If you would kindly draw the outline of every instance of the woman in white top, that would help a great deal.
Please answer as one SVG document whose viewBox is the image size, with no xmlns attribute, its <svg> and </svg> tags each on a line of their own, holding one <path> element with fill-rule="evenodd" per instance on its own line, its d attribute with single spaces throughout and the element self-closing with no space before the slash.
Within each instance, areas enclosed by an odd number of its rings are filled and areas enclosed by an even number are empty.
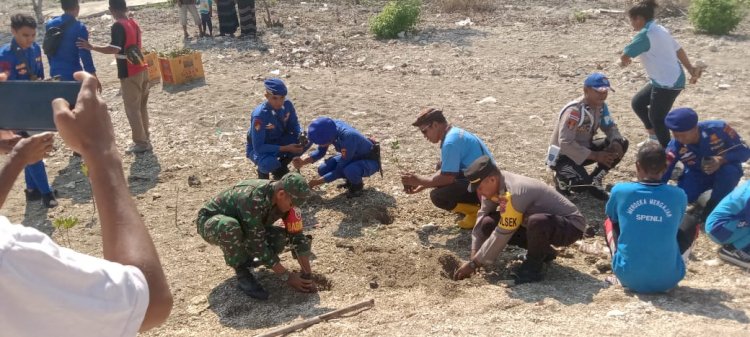
<svg viewBox="0 0 750 337">
<path fill-rule="evenodd" d="M 628 14 L 632 28 L 638 32 L 624 49 L 621 58 L 621 66 L 628 66 L 634 57 L 639 57 L 650 79 L 649 83 L 640 90 L 632 99 L 632 107 L 634 111 L 642 121 L 651 139 L 658 140 L 663 146 L 667 145 L 670 139 L 670 134 L 664 123 L 665 116 L 671 109 L 676 98 L 685 86 L 685 74 L 682 67 L 686 68 L 691 76 L 691 84 L 700 76 L 698 69 L 693 67 L 688 58 L 686 53 L 665 28 L 654 21 L 654 12 L 657 5 L 655 0 L 644 0 L 638 2 L 628 10 Z"/>
</svg>

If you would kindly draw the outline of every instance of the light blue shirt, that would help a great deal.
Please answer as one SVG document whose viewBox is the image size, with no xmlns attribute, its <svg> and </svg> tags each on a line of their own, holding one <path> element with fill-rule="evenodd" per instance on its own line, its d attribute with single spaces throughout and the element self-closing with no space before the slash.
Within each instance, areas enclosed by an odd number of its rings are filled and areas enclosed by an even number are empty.
<svg viewBox="0 0 750 337">
<path fill-rule="evenodd" d="M 617 250 L 613 257 L 612 264 L 613 272 L 624 286 L 636 292 L 647 293 L 664 292 L 674 287 L 685 275 L 685 265 L 681 256 L 677 240 L 677 233 L 687 206 L 687 196 L 679 187 L 658 183 L 627 183 L 617 183 L 612 190 L 610 198 L 606 206 L 606 214 L 615 223 L 619 224 L 620 234 L 617 243 Z"/>
<path fill-rule="evenodd" d="M 494 162 L 492 155 L 482 140 L 473 134 L 460 128 L 453 126 L 446 134 L 441 145 L 441 161 L 442 159 L 441 170 L 442 173 L 461 173 L 473 163 L 478 158 L 483 155 L 487 155 Z"/>
</svg>

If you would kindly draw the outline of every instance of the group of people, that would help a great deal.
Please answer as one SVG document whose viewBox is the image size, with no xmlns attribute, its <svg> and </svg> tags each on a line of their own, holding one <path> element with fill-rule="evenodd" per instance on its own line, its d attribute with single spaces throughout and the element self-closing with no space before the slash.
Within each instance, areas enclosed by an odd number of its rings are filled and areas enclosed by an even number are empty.
<svg viewBox="0 0 750 337">
<path fill-rule="evenodd" d="M 557 255 L 556 247 L 568 246 L 582 238 L 587 222 L 580 209 L 565 196 L 583 192 L 605 201 L 604 239 L 611 252 L 614 277 L 610 281 L 637 292 L 663 292 L 675 287 L 685 274 L 685 263 L 702 223 L 706 234 L 721 246 L 718 256 L 727 261 L 750 269 L 750 182 L 736 188 L 743 174 L 742 163 L 750 159 L 750 149 L 733 128 L 723 121 L 699 121 L 698 114 L 691 108 L 671 108 L 685 81 L 684 66 L 695 82 L 701 73 L 691 65 L 684 51 L 653 18 L 655 1 L 645 0 L 627 11 L 637 35 L 622 53 L 622 66 L 639 56 L 652 81 L 633 98 L 632 108 L 642 121 L 650 138 L 637 146 L 636 163 L 637 182 L 616 183 L 608 194 L 603 182 L 606 174 L 617 166 L 629 149 L 629 141 L 621 134 L 606 102 L 611 86 L 606 74 L 592 73 L 583 81 L 582 96 L 565 105 L 556 116 L 546 162 L 554 171 L 554 186 L 501 168 L 484 142 L 477 135 L 450 123 L 440 108 L 421 109 L 412 124 L 430 142 L 440 146 L 440 160 L 432 173 L 400 172 L 404 193 L 415 194 L 430 189 L 430 199 L 437 208 L 464 215 L 457 225 L 471 231 L 470 258 L 455 271 L 455 280 L 465 279 L 493 262 L 509 243 L 526 249 L 522 263 L 510 273 L 516 283 L 540 282 Z M 150 152 L 147 109 L 148 85 L 140 52 L 140 27 L 128 14 L 124 0 L 109 0 L 114 19 L 109 46 L 95 46 L 89 43 L 85 25 L 77 21 L 78 0 L 60 0 L 65 14 L 45 24 L 62 32 L 56 49 L 48 55 L 51 75 L 83 82 L 74 110 L 62 98 L 52 102 L 56 127 L 64 141 L 89 167 L 92 188 L 102 226 L 103 260 L 60 247 L 40 231 L 13 224 L 0 216 L 0 274 L 5 275 L 0 290 L 5 305 L 0 306 L 0 325 L 11 335 L 44 334 L 85 336 L 106 335 L 132 335 L 163 323 L 172 309 L 172 296 L 153 243 L 129 193 L 106 105 L 100 98 L 101 86 L 89 50 L 114 55 L 134 143 L 129 152 Z M 256 167 L 257 179 L 244 180 L 220 192 L 201 207 L 194 222 L 201 238 L 221 249 L 226 264 L 236 272 L 238 289 L 253 299 L 268 300 L 269 293 L 253 274 L 254 267 L 266 266 L 290 287 L 301 292 L 315 292 L 311 266 L 312 236 L 305 235 L 300 208 L 316 186 L 341 180 L 347 198 L 360 197 L 364 192 L 364 179 L 382 170 L 379 143 L 343 121 L 320 115 L 303 130 L 284 81 L 273 77 L 264 82 L 266 100 L 251 112 L 247 135 L 246 156 Z M 9 155 L 0 171 L 0 205 L 4 202 L 21 170 L 27 174 L 27 199 L 35 193 L 52 206 L 46 175 L 37 182 L 38 166 L 52 146 L 53 134 L 2 133 L 0 151 Z M 11 20 L 12 43 L 0 48 L 0 81 L 44 79 L 41 49 L 34 41 L 36 22 L 28 15 L 14 15 Z M 297 170 L 324 158 L 332 146 L 335 152 L 317 167 L 317 177 L 307 180 Z M 288 246 L 301 271 L 295 272 L 280 263 L 279 256 Z M 39 308 L 66 308 L 46 313 L 44 325 L 31 322 Z M 711 196 L 705 204 L 698 203 L 698 197 L 710 189 Z M 585 166 L 596 165 L 590 173 Z"/>
<path fill-rule="evenodd" d="M 216 6 L 219 23 L 219 36 L 228 36 L 233 37 L 239 27 L 240 29 L 240 38 L 255 38 L 257 33 L 255 0 L 216 0 Z M 198 30 L 199 37 L 213 37 L 213 24 L 212 20 L 213 12 L 213 0 L 177 0 L 176 3 L 179 7 L 179 18 L 185 39 L 189 38 L 187 27 L 188 14 L 189 12 Z"/>
</svg>

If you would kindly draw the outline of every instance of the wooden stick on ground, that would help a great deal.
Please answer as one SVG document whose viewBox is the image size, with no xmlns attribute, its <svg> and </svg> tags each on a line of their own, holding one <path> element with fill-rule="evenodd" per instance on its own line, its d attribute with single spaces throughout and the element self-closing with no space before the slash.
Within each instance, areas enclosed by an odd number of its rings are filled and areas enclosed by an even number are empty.
<svg viewBox="0 0 750 337">
<path fill-rule="evenodd" d="M 370 299 L 344 308 L 310 318 L 303 321 L 256 336 L 257 337 L 270 337 L 279 336 L 301 329 L 311 326 L 324 321 L 342 316 L 345 314 L 365 308 L 369 308 L 374 306 L 374 299 Z"/>
</svg>

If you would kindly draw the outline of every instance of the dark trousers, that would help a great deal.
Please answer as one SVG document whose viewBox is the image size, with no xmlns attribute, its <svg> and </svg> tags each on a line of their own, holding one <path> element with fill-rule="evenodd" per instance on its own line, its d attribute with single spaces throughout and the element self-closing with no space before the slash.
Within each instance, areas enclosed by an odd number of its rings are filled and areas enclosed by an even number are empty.
<svg viewBox="0 0 750 337">
<path fill-rule="evenodd" d="M 610 170 L 618 165 L 622 158 L 617 158 L 610 168 L 604 165 L 591 160 L 586 160 L 580 165 L 576 164 L 572 159 L 564 155 L 560 155 L 555 167 L 555 172 L 559 180 L 563 180 L 572 186 L 571 191 L 583 191 L 590 187 L 592 183 L 592 178 L 598 174 L 601 170 Z M 591 151 L 601 151 L 607 148 L 611 143 L 605 138 L 601 138 L 593 141 L 590 147 Z M 590 175 L 584 167 L 596 163 L 596 167 Z M 628 140 L 623 140 L 623 153 L 627 152 L 629 145 Z"/>
<path fill-rule="evenodd" d="M 527 259 L 531 261 L 541 262 L 550 257 L 554 256 L 555 252 L 551 245 L 558 246 L 569 246 L 582 238 L 583 233 L 575 224 L 570 217 L 540 213 L 529 215 L 526 220 L 525 225 L 518 228 L 507 244 L 527 249 Z M 485 239 L 490 236 L 497 226 L 501 215 L 497 212 L 493 212 L 482 218 L 479 223 L 480 230 Z"/>
<path fill-rule="evenodd" d="M 450 211 L 454 209 L 458 203 L 474 204 L 479 205 L 480 201 L 476 193 L 468 192 L 469 181 L 461 175 L 452 184 L 435 188 L 430 193 L 431 200 L 434 205 L 439 208 Z"/>
<path fill-rule="evenodd" d="M 666 116 L 671 109 L 676 98 L 680 94 L 681 90 L 658 88 L 649 83 L 645 86 L 632 98 L 631 105 L 633 110 L 640 119 L 646 129 L 653 129 L 656 135 L 658 140 L 663 147 L 666 147 L 671 138 L 669 130 L 666 128 L 664 120 Z"/>
<path fill-rule="evenodd" d="M 211 16 L 207 13 L 201 13 L 201 24 L 204 32 L 208 31 L 212 36 L 212 23 Z"/>
<path fill-rule="evenodd" d="M 237 3 L 239 13 L 241 34 L 244 35 L 255 35 L 257 30 L 256 21 L 256 13 L 255 0 L 238 0 Z"/>
</svg>

